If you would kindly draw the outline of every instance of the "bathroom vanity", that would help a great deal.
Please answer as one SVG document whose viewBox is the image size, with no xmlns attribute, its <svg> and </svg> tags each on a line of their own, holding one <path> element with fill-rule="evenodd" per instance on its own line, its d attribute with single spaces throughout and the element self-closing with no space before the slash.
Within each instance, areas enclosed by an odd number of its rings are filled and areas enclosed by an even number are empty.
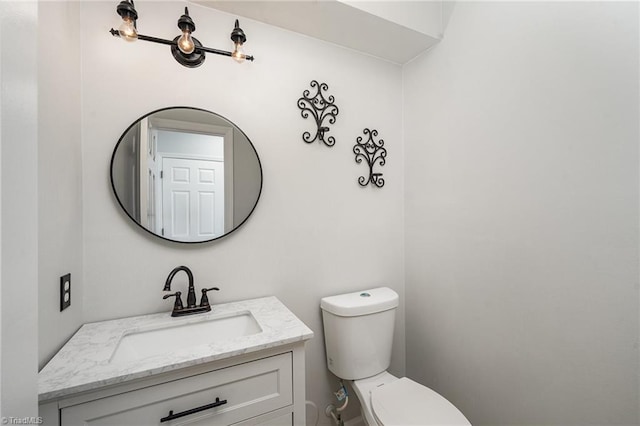
<svg viewBox="0 0 640 426">
<path fill-rule="evenodd" d="M 170 312 L 85 324 L 39 373 L 39 391 L 40 413 L 45 425 L 185 425 L 305 425 L 305 367 L 304 344 L 314 333 L 274 296 L 213 306 L 210 313 L 172 319 Z"/>
</svg>

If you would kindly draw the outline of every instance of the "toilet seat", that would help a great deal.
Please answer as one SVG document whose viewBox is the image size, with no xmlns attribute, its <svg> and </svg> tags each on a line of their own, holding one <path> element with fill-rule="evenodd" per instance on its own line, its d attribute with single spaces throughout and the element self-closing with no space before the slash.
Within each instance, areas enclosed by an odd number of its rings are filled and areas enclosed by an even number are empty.
<svg viewBox="0 0 640 426">
<path fill-rule="evenodd" d="M 471 426 L 466 418 L 453 404 L 436 392 L 405 377 L 375 388 L 371 392 L 371 398 L 372 410 L 377 422 L 381 425 L 387 426 L 414 425 L 426 426 L 433 425 L 462 425 Z"/>
</svg>

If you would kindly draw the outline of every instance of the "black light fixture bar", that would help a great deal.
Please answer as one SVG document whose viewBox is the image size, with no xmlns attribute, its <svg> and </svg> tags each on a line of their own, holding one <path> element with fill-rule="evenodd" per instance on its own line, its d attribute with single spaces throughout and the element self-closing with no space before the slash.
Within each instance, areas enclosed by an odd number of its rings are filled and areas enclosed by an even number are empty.
<svg viewBox="0 0 640 426">
<path fill-rule="evenodd" d="M 246 40 L 246 36 L 240 27 L 237 18 L 230 38 L 234 42 L 236 50 L 232 52 L 203 46 L 195 37 L 191 37 L 191 33 L 195 30 L 195 25 L 189 16 L 188 10 L 185 6 L 185 14 L 181 16 L 178 22 L 178 26 L 183 32 L 183 37 L 179 36 L 172 40 L 164 39 L 156 37 L 144 35 L 137 32 L 137 22 L 138 16 L 133 4 L 133 0 L 122 0 L 117 7 L 117 12 L 123 20 L 122 26 L 118 30 L 111 28 L 110 33 L 114 36 L 130 41 L 139 40 L 162 44 L 171 46 L 171 50 L 174 57 L 178 62 L 184 66 L 193 68 L 201 65 L 205 58 L 205 53 L 209 53 L 231 57 L 239 62 L 246 60 L 251 61 L 255 60 L 253 56 L 244 54 L 241 49 L 243 44 Z M 190 51 L 184 51 L 179 42 L 186 35 L 191 48 Z"/>
<path fill-rule="evenodd" d="M 178 44 L 173 40 L 169 40 L 141 34 L 138 34 L 137 37 L 140 40 L 152 42 L 171 46 L 175 46 Z M 198 50 L 209 53 L 232 57 L 234 52 L 210 48 L 203 46 L 199 46 L 194 49 L 198 52 Z M 119 31 L 112 28 L 110 32 L 113 36 L 120 37 Z M 245 59 L 252 62 L 255 58 L 251 55 L 245 55 Z"/>
</svg>

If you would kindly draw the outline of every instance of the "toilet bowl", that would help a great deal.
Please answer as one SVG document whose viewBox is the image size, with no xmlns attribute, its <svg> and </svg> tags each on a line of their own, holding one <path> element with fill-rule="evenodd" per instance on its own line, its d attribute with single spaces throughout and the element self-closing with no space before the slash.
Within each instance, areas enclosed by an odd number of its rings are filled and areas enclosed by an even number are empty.
<svg viewBox="0 0 640 426">
<path fill-rule="evenodd" d="M 422 426 L 470 426 L 470 422 L 466 418 L 453 404 L 436 392 L 406 377 L 398 378 L 385 371 L 375 376 L 350 382 L 353 389 L 361 404 L 361 412 L 363 419 L 368 426 L 407 426 L 411 425 Z"/>
<path fill-rule="evenodd" d="M 395 316 L 399 298 L 396 292 L 389 288 L 383 287 L 358 292 L 322 298 L 321 304 L 328 369 L 340 379 L 349 380 L 361 405 L 363 419 L 368 426 L 403 426 L 470 425 L 469 421 L 452 403 L 436 392 L 406 377 L 397 378 L 386 371 L 390 364 Z"/>
</svg>

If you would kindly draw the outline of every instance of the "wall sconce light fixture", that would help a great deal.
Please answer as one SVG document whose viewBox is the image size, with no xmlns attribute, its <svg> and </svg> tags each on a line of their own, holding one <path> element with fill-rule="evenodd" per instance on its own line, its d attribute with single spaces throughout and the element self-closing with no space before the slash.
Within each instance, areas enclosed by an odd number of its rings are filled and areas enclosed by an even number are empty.
<svg viewBox="0 0 640 426">
<path fill-rule="evenodd" d="M 329 124 L 334 124 L 339 111 L 338 107 L 335 104 L 335 99 L 333 95 L 325 96 L 329 86 L 325 83 L 319 83 L 315 80 L 311 80 L 310 86 L 316 89 L 316 94 L 312 97 L 309 89 L 303 91 L 303 97 L 299 98 L 297 103 L 301 111 L 302 118 L 306 119 L 311 115 L 314 119 L 316 123 L 316 132 L 312 139 L 311 132 L 304 132 L 302 136 L 303 141 L 310 144 L 317 140 L 323 142 L 326 146 L 331 147 L 335 145 L 335 139 L 332 135 L 325 139 L 326 132 L 331 130 L 325 122 L 325 118 Z"/>
<path fill-rule="evenodd" d="M 195 30 L 195 25 L 189 14 L 187 6 L 185 12 L 177 21 L 177 26 L 183 33 L 170 40 L 139 34 L 137 30 L 137 23 L 138 15 L 132 0 L 122 0 L 118 5 L 116 10 L 118 15 L 122 18 L 122 23 L 117 30 L 111 28 L 110 33 L 114 36 L 129 42 L 140 40 L 169 45 L 172 53 L 177 62 L 186 67 L 192 68 L 200 66 L 205 61 L 205 53 L 210 53 L 232 57 L 236 61 L 240 63 L 245 60 L 254 61 L 254 56 L 246 55 L 243 50 L 243 45 L 246 41 L 246 35 L 240 27 L 237 18 L 230 37 L 235 46 L 233 52 L 205 47 L 192 34 Z"/>
<path fill-rule="evenodd" d="M 384 146 L 384 140 L 380 138 L 377 142 L 373 139 L 379 134 L 376 129 L 371 130 L 366 128 L 362 131 L 369 139 L 363 143 L 363 136 L 358 136 L 356 140 L 356 145 L 352 148 L 355 155 L 355 162 L 359 164 L 365 160 L 369 168 L 369 174 L 368 178 L 364 176 L 358 177 L 358 182 L 362 187 L 366 186 L 371 182 L 375 187 L 382 188 L 385 183 L 382 172 L 374 173 L 373 168 L 378 162 L 379 166 L 384 166 L 386 162 L 387 152 Z"/>
</svg>

